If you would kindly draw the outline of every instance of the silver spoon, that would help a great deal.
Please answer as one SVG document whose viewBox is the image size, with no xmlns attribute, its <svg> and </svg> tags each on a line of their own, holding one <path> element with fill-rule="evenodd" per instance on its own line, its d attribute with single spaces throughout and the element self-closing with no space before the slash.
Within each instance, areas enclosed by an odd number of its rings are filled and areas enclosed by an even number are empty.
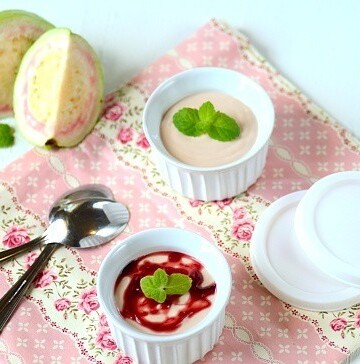
<svg viewBox="0 0 360 364">
<path fill-rule="evenodd" d="M 56 213 L 60 210 L 64 208 L 67 204 L 77 201 L 86 199 L 103 198 L 112 200 L 114 197 L 112 191 L 107 187 L 103 185 L 99 184 L 87 184 L 71 190 L 65 193 L 58 197 L 52 206 L 51 210 L 49 214 L 49 223 L 51 223 Z M 41 243 L 44 239 L 47 233 L 47 229 L 42 235 L 34 239 L 27 243 L 14 248 L 5 250 L 0 253 L 0 263 L 4 262 L 24 252 L 26 252 L 32 249 Z"/>
<path fill-rule="evenodd" d="M 91 200 L 82 200 L 69 203 L 55 213 L 52 222 L 47 230 L 47 234 L 45 238 L 45 246 L 40 255 L 33 264 L 4 296 L 0 300 L 0 332 L 1 332 L 17 307 L 32 282 L 40 271 L 45 266 L 49 259 L 56 249 L 64 245 L 76 248 L 85 248 L 98 246 L 111 240 L 123 231 L 127 224 L 129 219 L 129 214 L 127 208 L 121 204 L 111 200 L 100 200 L 98 198 Z"/>
<path fill-rule="evenodd" d="M 114 200 L 114 196 L 110 188 L 104 185 L 100 184 L 86 184 L 73 189 L 66 192 L 57 198 L 57 199 L 53 204 L 51 209 L 49 218 L 49 222 L 51 222 L 52 216 L 56 213 L 58 209 L 63 208 L 63 206 L 74 201 L 78 200 L 94 198 L 102 198 Z"/>
</svg>

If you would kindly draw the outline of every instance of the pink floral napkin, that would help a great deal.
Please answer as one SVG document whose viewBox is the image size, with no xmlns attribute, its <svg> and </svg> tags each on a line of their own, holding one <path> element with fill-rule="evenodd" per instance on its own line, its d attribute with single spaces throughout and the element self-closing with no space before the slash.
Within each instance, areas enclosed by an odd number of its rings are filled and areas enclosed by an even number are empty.
<svg viewBox="0 0 360 364">
<path fill-rule="evenodd" d="M 264 209 L 277 198 L 290 192 L 307 188 L 319 178 L 336 171 L 360 169 L 358 142 L 286 80 L 264 60 L 244 36 L 213 19 L 193 35 L 151 65 L 131 81 L 107 97 L 103 117 L 91 135 L 76 148 L 51 152 L 36 148 L 1 171 L 0 204 L 0 240 L 4 249 L 25 243 L 45 229 L 50 204 L 61 192 L 84 183 L 103 183 L 112 188 L 117 199 L 127 204 L 131 212 L 130 224 L 124 233 L 111 243 L 99 248 L 81 251 L 63 248 L 55 253 L 47 267 L 34 281 L 34 288 L 24 300 L 0 338 L 0 363 L 132 363 L 131 359 L 116 347 L 98 303 L 96 291 L 96 276 L 100 263 L 113 245 L 120 244 L 124 237 L 144 229 L 163 226 L 175 226 L 198 232 L 215 242 L 224 252 L 232 269 L 234 281 L 230 302 L 227 308 L 225 328 L 218 344 L 203 360 L 204 362 L 285 363 L 338 363 L 356 354 L 360 336 L 360 304 L 343 311 L 314 313 L 298 309 L 275 298 L 261 284 L 254 273 L 249 258 L 249 248 L 255 224 Z M 158 84 L 175 73 L 197 66 L 214 66 L 230 68 L 245 74 L 259 82 L 270 94 L 276 109 L 276 124 L 265 169 L 261 178 L 247 192 L 232 199 L 214 202 L 191 201 L 175 193 L 167 187 L 154 165 L 149 145 L 143 134 L 141 116 L 146 99 Z M 2 295 L 35 259 L 40 251 L 35 251 L 0 266 L 0 288 Z"/>
</svg>

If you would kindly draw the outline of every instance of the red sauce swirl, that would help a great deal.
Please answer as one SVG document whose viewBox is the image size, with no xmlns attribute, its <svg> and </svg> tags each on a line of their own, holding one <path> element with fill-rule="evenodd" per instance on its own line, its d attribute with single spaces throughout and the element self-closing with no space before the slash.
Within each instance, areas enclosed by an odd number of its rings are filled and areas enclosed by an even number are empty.
<svg viewBox="0 0 360 364">
<path fill-rule="evenodd" d="M 130 277 L 130 282 L 126 288 L 122 299 L 123 303 L 120 313 L 124 318 L 130 319 L 151 330 L 157 332 L 171 332 L 179 328 L 184 320 L 193 316 L 197 313 L 211 306 L 211 302 L 208 297 L 215 294 L 216 288 L 215 282 L 207 286 L 202 286 L 204 279 L 202 272 L 204 268 L 201 263 L 188 255 L 178 252 L 162 251 L 149 254 L 141 257 L 129 263 L 122 271 L 117 280 L 115 287 L 115 293 L 121 280 L 126 277 Z M 151 299 L 145 297 L 140 287 L 140 279 L 148 275 L 152 275 L 159 268 L 165 270 L 167 274 L 178 273 L 186 274 L 192 278 L 192 285 L 189 291 L 189 298 L 184 304 L 179 302 L 180 295 L 168 295 L 164 303 L 159 303 Z M 168 317 L 170 309 L 173 304 L 181 305 L 181 309 L 175 317 Z M 147 258 L 159 256 L 167 256 L 167 260 L 162 263 L 150 262 Z M 155 315 L 159 314 L 165 317 L 164 321 L 158 322 L 150 321 L 147 316 L 150 315 Z M 181 259 L 186 257 L 186 261 Z"/>
</svg>

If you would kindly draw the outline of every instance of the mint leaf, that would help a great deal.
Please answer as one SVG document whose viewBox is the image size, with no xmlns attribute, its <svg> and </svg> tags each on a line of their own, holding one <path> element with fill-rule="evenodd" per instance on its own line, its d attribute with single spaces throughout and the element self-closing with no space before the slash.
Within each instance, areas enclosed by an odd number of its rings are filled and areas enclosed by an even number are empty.
<svg viewBox="0 0 360 364">
<path fill-rule="evenodd" d="M 173 295 L 175 294 L 180 295 L 184 294 L 189 291 L 192 283 L 192 279 L 188 276 L 184 274 L 178 273 L 174 273 L 169 276 L 163 269 L 159 268 L 154 273 L 152 276 L 146 276 L 140 279 L 140 287 L 145 296 L 146 297 L 154 300 L 159 303 L 163 303 L 166 299 L 166 295 Z"/>
<path fill-rule="evenodd" d="M 178 273 L 174 273 L 169 276 L 169 279 L 166 288 L 166 293 L 169 295 L 173 295 L 175 294 L 180 295 L 184 294 L 188 292 L 190 288 L 192 283 L 192 279 L 188 276 L 184 274 Z"/>
<path fill-rule="evenodd" d="M 175 126 L 179 131 L 188 136 L 198 136 L 204 133 L 205 131 L 201 125 L 198 125 L 200 121 L 197 109 L 189 108 L 183 108 L 176 113 L 173 117 L 173 121 Z"/>
<path fill-rule="evenodd" d="M 145 296 L 146 297 L 155 300 L 156 302 L 163 303 L 166 298 L 166 294 L 165 289 L 168 278 L 168 276 L 165 271 L 161 269 L 157 269 L 153 276 L 148 276 L 141 278 L 140 283 L 140 287 Z"/>
<path fill-rule="evenodd" d="M 154 284 L 161 287 L 166 287 L 167 285 L 169 276 L 167 274 L 164 270 L 159 268 L 154 272 L 153 279 Z"/>
<path fill-rule="evenodd" d="M 1 123 L 0 126 L 0 147 L 9 147 L 13 145 L 14 143 L 14 131 L 9 125 Z"/>
<path fill-rule="evenodd" d="M 200 106 L 199 110 L 192 108 L 183 108 L 173 115 L 173 121 L 176 128 L 185 135 L 195 137 L 207 133 L 212 138 L 219 141 L 230 141 L 235 139 L 239 136 L 241 131 L 239 126 L 234 119 L 227 115 L 216 110 L 211 102 L 207 101 Z"/>
<path fill-rule="evenodd" d="M 203 103 L 199 109 L 198 113 L 201 121 L 206 123 L 210 123 L 213 119 L 216 113 L 215 109 L 213 105 L 210 101 L 206 101 L 208 102 Z"/>
<path fill-rule="evenodd" d="M 236 139 L 240 134 L 240 128 L 234 119 L 223 113 L 217 112 L 213 122 L 209 127 L 207 131 L 209 136 L 214 139 L 220 141 L 230 141 Z"/>
</svg>

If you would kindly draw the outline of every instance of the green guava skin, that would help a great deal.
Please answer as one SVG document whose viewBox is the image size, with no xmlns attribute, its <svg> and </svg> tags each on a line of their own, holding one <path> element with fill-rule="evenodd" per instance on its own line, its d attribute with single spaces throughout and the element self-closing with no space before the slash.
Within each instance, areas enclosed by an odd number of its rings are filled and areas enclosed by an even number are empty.
<svg viewBox="0 0 360 364">
<path fill-rule="evenodd" d="M 80 143 L 92 130 L 99 118 L 102 109 L 104 97 L 104 79 L 102 67 L 96 53 L 87 41 L 79 35 L 72 33 L 68 28 L 55 28 L 48 31 L 38 38 L 34 44 L 29 49 L 25 55 L 22 62 L 15 82 L 14 95 L 14 110 L 18 128 L 25 139 L 34 145 L 47 148 L 58 147 L 71 147 Z M 86 106 L 92 110 L 91 114 L 85 122 L 82 127 L 76 127 L 65 135 L 58 132 L 62 127 L 56 119 L 54 124 L 45 122 L 46 125 L 42 131 L 33 128 L 29 116 L 24 110 L 23 105 L 28 103 L 23 97 L 31 98 L 30 93 L 25 96 L 21 93 L 27 81 L 28 83 L 26 72 L 28 66 L 32 64 L 38 53 L 44 46 L 52 42 L 58 42 L 61 37 L 66 38 L 71 46 L 65 50 L 67 59 L 71 59 L 71 52 L 68 50 L 76 47 L 91 56 L 93 63 L 92 71 L 95 76 L 96 81 L 95 85 L 92 89 L 96 96 L 93 103 Z M 61 74 L 61 70 L 57 71 L 63 76 L 61 85 L 66 83 L 67 74 Z M 87 63 L 74 65 L 83 69 Z M 58 105 L 62 105 L 63 98 L 59 98 Z M 67 73 L 70 66 L 67 62 L 65 69 Z M 61 94 L 66 100 L 66 95 Z M 58 78 L 55 74 L 53 78 Z M 82 95 L 85 99 L 87 95 Z M 34 118 L 34 114 L 30 117 Z"/>
<path fill-rule="evenodd" d="M 37 15 L 23 10 L 8 10 L 0 12 L 0 33 L 10 27 L 14 27 L 15 32 L 17 27 L 19 30 L 19 35 L 21 35 L 20 27 L 31 26 L 34 31 L 31 37 L 26 40 L 30 41 L 30 45 L 41 35 L 48 30 L 54 27 L 53 25 Z M 0 118 L 11 116 L 13 115 L 12 104 L 12 93 L 16 75 L 22 59 L 22 55 L 19 55 L 15 62 L 15 70 L 14 74 L 0 74 Z M 9 58 L 9 54 L 5 51 L 2 55 L 0 51 L 0 61 L 2 57 L 4 63 Z M 3 93 L 4 97 L 7 101 L 2 101 L 1 92 Z M 8 78 L 6 83 L 4 78 Z M 0 49 L 1 51 L 1 42 L 0 44 Z M 5 96 L 9 94 L 9 97 Z"/>
</svg>

